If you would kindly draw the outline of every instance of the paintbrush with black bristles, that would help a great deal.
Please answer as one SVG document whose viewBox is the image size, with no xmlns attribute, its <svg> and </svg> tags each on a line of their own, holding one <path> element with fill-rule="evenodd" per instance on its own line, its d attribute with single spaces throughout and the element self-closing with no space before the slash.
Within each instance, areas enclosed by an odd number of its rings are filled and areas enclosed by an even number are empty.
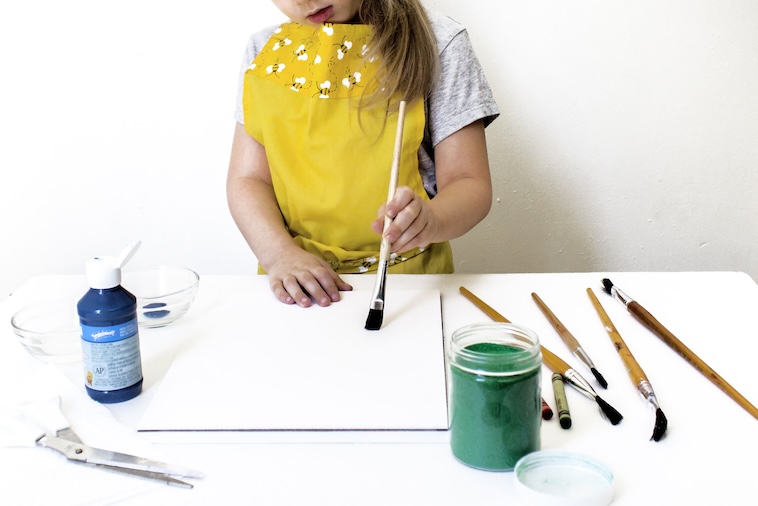
<svg viewBox="0 0 758 506">
<path fill-rule="evenodd" d="M 608 384 L 604 377 L 600 374 L 595 365 L 578 341 L 536 293 L 532 292 L 532 297 L 535 302 L 564 342 L 575 356 L 588 367 L 600 385 L 607 390 Z"/>
<path fill-rule="evenodd" d="M 377 277 L 365 326 L 366 330 L 378 330 L 382 327 L 385 301 L 385 289 L 390 252 L 390 244 L 386 237 L 386 231 L 393 220 L 385 214 L 383 234 L 381 239 L 379 260 L 377 268 Z M 399 104 L 397 126 L 388 193 L 387 202 L 391 201 L 394 196 L 397 185 L 400 164 L 401 158 L 406 102 L 402 100 Z"/>
<path fill-rule="evenodd" d="M 602 279 L 604 291 L 623 304 L 634 317 L 663 341 L 696 369 L 730 397 L 755 418 L 758 419 L 758 409 L 753 405 L 741 394 L 675 336 L 643 307 L 613 284 L 609 278 Z"/>
<path fill-rule="evenodd" d="M 559 357 L 543 346 L 541 348 L 544 364 L 555 373 L 561 374 L 565 379 L 569 383 L 586 396 L 595 401 L 603 414 L 611 424 L 616 425 L 620 423 L 623 417 L 616 409 L 598 395 L 587 381 L 575 370 Z"/>
<path fill-rule="evenodd" d="M 600 408 L 603 414 L 613 425 L 617 425 L 624 418 L 619 412 L 599 396 L 582 376 L 565 362 L 542 345 L 541 347 L 543 362 L 546 366 L 554 372 L 562 375 L 566 380 L 570 384 L 582 393 L 596 402 Z M 510 321 L 464 287 L 460 287 L 459 290 L 463 295 L 492 319 L 499 322 L 510 323 Z"/>
<path fill-rule="evenodd" d="M 658 442 L 663 437 L 667 429 L 668 422 L 666 417 L 659 405 L 654 391 L 645 373 L 629 349 L 607 313 L 595 295 L 591 288 L 587 288 L 587 293 L 603 325 L 619 355 L 624 363 L 630 378 L 638 391 L 646 402 L 652 407 L 655 413 L 655 423 L 651 440 Z"/>
</svg>

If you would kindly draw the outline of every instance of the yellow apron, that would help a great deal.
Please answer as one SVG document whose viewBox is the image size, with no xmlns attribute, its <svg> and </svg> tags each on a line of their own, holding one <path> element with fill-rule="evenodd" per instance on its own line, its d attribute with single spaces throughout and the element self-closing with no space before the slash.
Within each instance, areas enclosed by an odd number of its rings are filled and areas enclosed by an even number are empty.
<svg viewBox="0 0 758 506">
<path fill-rule="evenodd" d="M 327 24 L 317 27 L 288 23 L 280 26 L 247 70 L 244 79 L 243 109 L 246 132 L 265 147 L 276 197 L 290 234 L 302 248 L 324 259 L 339 273 L 357 273 L 376 270 L 381 238 L 369 228 L 380 206 L 386 201 L 398 113 L 387 114 L 383 107 L 363 109 L 358 117 L 357 104 L 363 92 L 375 82 L 377 62 L 362 58 L 372 34 L 368 25 Z M 418 169 L 418 151 L 423 137 L 425 118 L 422 100 L 406 108 L 402 156 L 398 184 L 409 186 L 423 198 L 428 199 Z M 392 256 L 389 270 L 395 273 L 453 273 L 452 253 L 448 241 Z"/>
</svg>

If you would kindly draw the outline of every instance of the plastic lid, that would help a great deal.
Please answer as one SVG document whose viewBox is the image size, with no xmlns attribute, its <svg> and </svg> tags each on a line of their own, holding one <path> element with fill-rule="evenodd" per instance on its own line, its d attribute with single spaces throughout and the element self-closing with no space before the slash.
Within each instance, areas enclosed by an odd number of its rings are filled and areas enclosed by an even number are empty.
<svg viewBox="0 0 758 506">
<path fill-rule="evenodd" d="M 605 465 L 585 455 L 556 451 L 538 451 L 522 457 L 516 464 L 514 471 L 517 495 L 525 505 L 536 506 L 607 506 L 613 498 L 613 474 Z"/>
<path fill-rule="evenodd" d="M 121 281 L 121 268 L 130 260 L 141 244 L 141 241 L 136 241 L 129 245 L 117 256 L 96 257 L 86 262 L 86 271 L 89 287 L 96 289 L 108 289 L 120 285 Z"/>
</svg>

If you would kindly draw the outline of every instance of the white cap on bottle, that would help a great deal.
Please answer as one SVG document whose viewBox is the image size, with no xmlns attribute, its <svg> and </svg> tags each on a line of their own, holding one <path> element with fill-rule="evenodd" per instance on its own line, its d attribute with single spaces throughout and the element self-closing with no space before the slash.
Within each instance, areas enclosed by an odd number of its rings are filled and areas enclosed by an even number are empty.
<svg viewBox="0 0 758 506">
<path fill-rule="evenodd" d="M 96 289 L 108 289 L 118 286 L 121 282 L 121 269 L 115 264 L 115 257 L 97 257 L 86 262 L 86 271 L 89 287 Z"/>
<path fill-rule="evenodd" d="M 121 284 L 121 268 L 129 261 L 141 244 L 141 241 L 136 241 L 125 248 L 118 257 L 108 256 L 94 258 L 86 262 L 86 272 L 89 286 L 94 289 L 111 289 Z"/>
</svg>

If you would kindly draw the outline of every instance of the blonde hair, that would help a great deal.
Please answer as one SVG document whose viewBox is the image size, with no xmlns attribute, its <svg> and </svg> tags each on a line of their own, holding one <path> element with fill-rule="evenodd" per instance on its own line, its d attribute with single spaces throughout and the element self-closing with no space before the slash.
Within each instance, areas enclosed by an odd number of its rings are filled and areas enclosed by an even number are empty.
<svg viewBox="0 0 758 506">
<path fill-rule="evenodd" d="M 430 92 L 437 74 L 439 65 L 436 41 L 430 22 L 420 0 L 363 0 L 358 12 L 358 17 L 361 23 L 371 26 L 373 32 L 371 49 L 367 57 L 377 57 L 381 59 L 380 69 L 376 76 L 375 91 L 361 100 L 361 107 L 368 107 L 383 104 L 387 107 L 395 96 L 410 103 L 418 99 L 424 99 Z"/>
</svg>

